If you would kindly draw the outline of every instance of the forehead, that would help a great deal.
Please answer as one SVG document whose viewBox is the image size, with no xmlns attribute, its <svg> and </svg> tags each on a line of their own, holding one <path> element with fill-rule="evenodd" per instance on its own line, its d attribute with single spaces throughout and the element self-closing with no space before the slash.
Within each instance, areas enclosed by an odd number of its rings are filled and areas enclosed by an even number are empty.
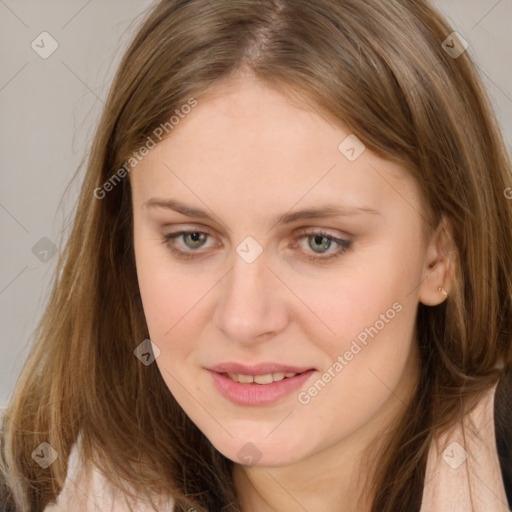
<svg viewBox="0 0 512 512">
<path fill-rule="evenodd" d="M 197 100 L 197 106 L 174 127 L 170 134 L 139 163 L 132 173 L 133 182 L 141 201 L 152 195 L 163 197 L 187 197 L 196 205 L 207 199 L 230 205 L 244 211 L 252 208 L 255 214 L 271 209 L 275 213 L 283 212 L 283 205 L 291 208 L 296 204 L 301 207 L 312 206 L 319 202 L 342 202 L 346 204 L 362 204 L 378 210 L 398 201 L 417 203 L 419 199 L 414 181 L 405 168 L 377 156 L 361 146 L 343 124 L 330 122 L 305 97 L 303 102 L 298 102 L 282 92 L 268 87 L 253 79 L 240 79 L 219 84 Z M 346 151 L 354 146 L 355 152 Z"/>
</svg>

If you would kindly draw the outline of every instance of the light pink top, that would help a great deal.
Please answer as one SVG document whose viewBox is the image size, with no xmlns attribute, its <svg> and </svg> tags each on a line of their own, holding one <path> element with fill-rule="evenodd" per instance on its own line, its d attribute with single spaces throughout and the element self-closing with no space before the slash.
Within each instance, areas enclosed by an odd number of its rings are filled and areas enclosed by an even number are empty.
<svg viewBox="0 0 512 512">
<path fill-rule="evenodd" d="M 493 409 L 496 386 L 494 386 L 465 421 L 466 439 L 465 443 L 460 424 L 430 448 L 427 465 L 421 512 L 509 512 L 506 495 L 498 458 L 495 434 Z M 73 511 L 88 512 L 128 512 L 128 507 L 120 494 L 114 492 L 97 469 L 92 466 L 89 475 L 79 460 L 79 441 L 73 446 L 68 465 L 68 472 L 65 485 L 57 499 L 57 503 L 48 505 L 43 512 L 69 512 Z M 141 501 L 132 505 L 135 512 L 151 512 L 152 508 Z M 158 509 L 162 512 L 172 512 L 173 505 L 172 501 Z M 475 431 L 471 430 L 469 419 L 474 423 Z M 472 492 L 472 501 L 470 495 L 470 487 Z"/>
</svg>

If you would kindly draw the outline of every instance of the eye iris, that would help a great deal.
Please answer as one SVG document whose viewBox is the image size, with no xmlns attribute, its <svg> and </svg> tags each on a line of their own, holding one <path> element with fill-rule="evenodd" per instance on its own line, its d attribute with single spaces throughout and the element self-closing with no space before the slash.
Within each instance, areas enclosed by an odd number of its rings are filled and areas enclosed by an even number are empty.
<svg viewBox="0 0 512 512">
<path fill-rule="evenodd" d="M 327 250 L 330 246 L 331 242 L 327 237 L 320 235 L 315 235 L 311 237 L 313 239 L 315 244 L 320 244 L 321 246 L 322 242 L 322 241 L 326 241 L 326 244 L 323 244 L 324 245 L 324 249 Z M 310 247 L 314 250 L 315 249 L 310 243 Z"/>
<path fill-rule="evenodd" d="M 204 233 L 190 233 L 185 235 L 185 237 L 187 237 L 193 241 L 194 242 L 199 242 L 199 244 L 197 245 L 193 245 L 192 247 L 196 248 L 200 246 L 203 243 L 206 236 Z"/>
</svg>

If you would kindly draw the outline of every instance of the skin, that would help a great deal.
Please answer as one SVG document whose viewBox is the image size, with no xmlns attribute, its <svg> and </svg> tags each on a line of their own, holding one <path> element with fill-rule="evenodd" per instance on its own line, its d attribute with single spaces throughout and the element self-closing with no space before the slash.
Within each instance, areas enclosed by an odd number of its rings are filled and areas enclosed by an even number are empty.
<svg viewBox="0 0 512 512">
<path fill-rule="evenodd" d="M 228 82 L 220 82 L 198 101 L 198 105 L 130 174 L 133 201 L 135 253 L 140 290 L 151 340 L 161 350 L 156 362 L 166 384 L 185 412 L 219 451 L 236 463 L 233 474 L 244 512 L 323 510 L 369 510 L 370 496 L 363 493 L 364 480 L 383 437 L 406 408 L 419 375 L 419 360 L 414 331 L 418 302 L 433 306 L 446 299 L 437 287 L 449 288 L 451 275 L 441 231 L 427 240 L 422 237 L 421 193 L 405 168 L 378 157 L 367 149 L 352 163 L 337 148 L 350 133 L 340 122 L 334 124 L 311 107 L 244 74 Z M 318 369 L 302 389 L 307 390 L 348 349 L 357 335 L 373 324 L 397 302 L 403 307 L 308 404 L 299 403 L 296 391 L 269 406 L 242 406 L 233 404 L 217 392 L 206 368 L 225 361 L 249 363 L 275 361 Z M 272 223 L 273 216 L 327 203 L 364 205 L 379 212 L 300 220 L 290 225 Z M 214 220 L 192 218 L 165 208 L 144 205 L 150 198 L 174 199 L 209 212 Z M 304 228 L 327 231 L 332 236 L 353 242 L 349 250 L 323 264 L 307 259 L 339 253 L 340 247 L 296 232 Z M 262 247 L 262 254 L 249 265 L 235 250 L 250 235 Z M 257 447 L 260 457 L 253 466 L 242 465 L 237 453 L 248 441 Z M 209 234 L 202 243 L 183 235 L 165 244 L 164 235 L 182 230 Z M 201 256 L 182 261 L 168 247 Z"/>
</svg>

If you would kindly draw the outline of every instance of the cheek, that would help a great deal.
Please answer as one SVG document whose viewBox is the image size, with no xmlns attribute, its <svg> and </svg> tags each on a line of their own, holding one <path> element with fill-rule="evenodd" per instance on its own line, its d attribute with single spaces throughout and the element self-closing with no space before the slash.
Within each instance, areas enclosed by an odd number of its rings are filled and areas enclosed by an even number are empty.
<svg viewBox="0 0 512 512">
<path fill-rule="evenodd" d="M 302 314 L 303 326 L 312 341 L 321 338 L 322 348 L 332 356 L 341 354 L 350 349 L 353 340 L 358 339 L 363 343 L 376 337 L 395 337 L 402 333 L 410 333 L 415 319 L 417 303 L 417 296 L 414 292 L 421 277 L 421 255 L 417 246 L 410 246 L 407 240 L 399 240 L 388 237 L 387 241 L 360 250 L 354 253 L 333 270 L 325 272 L 325 278 L 320 274 L 314 279 L 289 275 L 290 280 L 294 279 L 294 290 L 299 297 L 303 297 L 309 308 L 315 315 Z M 403 338 L 399 338 L 391 344 L 396 345 Z"/>
<path fill-rule="evenodd" d="M 151 334 L 156 338 L 160 338 L 173 327 L 197 299 L 202 292 L 201 287 L 206 287 L 190 277 L 184 267 L 172 262 L 170 253 L 155 233 L 148 234 L 143 228 L 139 230 L 136 223 L 135 227 L 134 246 L 136 259 L 137 277 L 147 323 Z"/>
<path fill-rule="evenodd" d="M 326 286 L 309 289 L 309 297 L 317 298 L 311 308 L 321 312 L 320 316 L 334 333 L 327 331 L 320 339 L 311 329 L 309 335 L 311 340 L 316 340 L 322 350 L 327 356 L 323 372 L 311 388 L 305 389 L 299 401 L 322 416 L 326 413 L 325 421 L 332 421 L 334 416 L 340 425 L 345 425 L 348 429 L 369 419 L 390 397 L 390 390 L 395 390 L 400 397 L 400 382 L 409 378 L 416 349 L 414 335 L 417 306 L 416 288 L 420 274 L 420 251 L 406 241 L 394 240 L 359 253 L 363 255 L 340 272 L 340 277 Z M 339 404 L 343 407 L 332 411 L 333 404 Z"/>
<path fill-rule="evenodd" d="M 199 368 L 194 359 L 198 347 L 195 341 L 200 339 L 204 320 L 197 318 L 201 313 L 200 300 L 208 291 L 208 287 L 204 284 L 204 280 L 194 279 L 174 270 L 169 264 L 161 265 L 149 256 L 151 251 L 148 251 L 148 259 L 144 258 L 144 251 L 140 250 L 137 268 L 141 296 L 150 338 L 161 352 L 155 361 L 162 377 L 168 388 L 178 402 L 186 407 L 190 400 L 190 392 L 196 392 Z"/>
<path fill-rule="evenodd" d="M 151 339 L 162 349 L 167 349 L 172 341 L 173 348 L 180 349 L 179 339 L 184 339 L 185 335 L 192 340 L 196 330 L 201 331 L 197 315 L 201 313 L 200 301 L 207 293 L 209 288 L 205 285 L 204 281 L 198 282 L 183 278 L 171 273 L 160 273 L 150 269 L 148 272 L 141 272 L 139 283 L 144 312 Z M 191 343 L 187 340 L 186 346 L 191 347 Z"/>
<path fill-rule="evenodd" d="M 178 270 L 178 266 L 170 264 L 170 259 L 158 241 L 150 240 L 135 236 L 135 250 L 138 282 L 145 316 L 151 340 L 160 348 L 164 356 L 169 347 L 169 341 L 183 326 L 192 327 L 186 320 L 193 307 L 207 291 L 207 287 L 204 281 L 191 279 L 186 273 Z"/>
<path fill-rule="evenodd" d="M 317 380 L 308 388 L 304 389 L 299 397 L 299 401 L 302 405 L 303 418 L 310 423 L 310 427 L 327 425 L 325 435 L 321 442 L 327 446 L 352 433 L 378 416 L 380 412 L 394 408 L 402 409 L 401 403 L 406 403 L 418 370 L 415 365 L 417 355 L 414 337 L 415 309 L 403 307 L 380 331 L 381 324 L 368 323 L 360 332 L 364 337 L 364 342 L 360 342 L 361 337 L 344 337 L 336 348 L 332 348 L 329 354 L 329 362 Z"/>
<path fill-rule="evenodd" d="M 407 385 L 416 370 L 414 363 L 416 352 L 414 333 L 417 308 L 417 295 L 413 293 L 417 286 L 420 273 L 420 250 L 410 246 L 408 251 L 403 250 L 407 242 L 396 241 L 367 252 L 368 256 L 341 277 L 337 284 L 332 284 L 323 300 L 317 303 L 318 308 L 324 311 L 326 321 L 337 334 L 321 338 L 322 347 L 329 357 L 320 379 L 310 388 L 305 390 L 301 399 L 306 408 L 311 407 L 327 421 L 335 421 L 349 429 L 370 419 L 386 400 L 397 401 L 406 395 Z M 333 404 L 340 405 L 334 411 Z M 318 291 L 314 296 L 321 297 Z M 391 389 L 395 395 L 390 397 Z"/>
</svg>

